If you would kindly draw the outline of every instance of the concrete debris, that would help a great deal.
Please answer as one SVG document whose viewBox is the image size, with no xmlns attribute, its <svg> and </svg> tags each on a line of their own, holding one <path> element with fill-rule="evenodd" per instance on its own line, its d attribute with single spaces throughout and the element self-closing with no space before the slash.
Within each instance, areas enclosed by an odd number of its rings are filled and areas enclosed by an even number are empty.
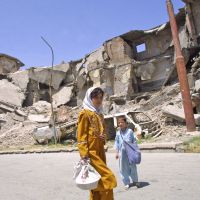
<svg viewBox="0 0 200 200">
<path fill-rule="evenodd" d="M 192 99 L 192 103 L 195 113 L 200 113 L 200 93 L 193 93 L 191 97 Z"/>
<path fill-rule="evenodd" d="M 56 118 L 56 123 L 59 124 L 65 123 L 67 122 L 76 121 L 76 120 L 78 116 L 78 112 L 80 111 L 81 107 L 76 107 L 72 108 L 67 106 L 61 106 L 56 110 L 55 114 Z"/>
<path fill-rule="evenodd" d="M 54 138 L 54 129 L 49 127 L 50 126 L 44 126 L 46 127 L 36 128 L 34 129 L 32 133 L 33 137 L 39 144 L 43 144 L 46 143 L 46 144 L 51 140 Z M 57 130 L 56 129 L 56 134 L 58 138 L 58 134 L 61 132 Z"/>
<path fill-rule="evenodd" d="M 115 37 L 117 38 L 114 38 L 104 44 L 105 48 L 111 63 L 119 65 L 122 64 L 126 63 L 130 63 L 133 57 L 133 51 L 131 47 L 124 39 L 120 37 Z"/>
<path fill-rule="evenodd" d="M 164 107 L 163 110 L 163 114 L 166 115 L 166 116 L 176 120 L 183 123 L 184 121 L 185 123 L 185 117 L 184 110 L 179 108 L 175 106 L 167 105 L 169 106 Z M 199 127 L 200 123 L 200 114 L 194 114 L 196 125 L 198 125 Z"/>
<path fill-rule="evenodd" d="M 5 104 L 0 103 L 0 113 L 3 112 L 1 113 L 6 112 L 14 112 L 14 109 L 13 108 L 8 106 L 4 103 Z"/>
<path fill-rule="evenodd" d="M 105 115 L 105 120 L 107 131 L 109 134 L 109 139 L 114 139 L 115 137 L 116 130 L 117 126 L 117 118 L 121 116 L 127 117 L 126 118 L 128 123 L 129 128 L 135 129 L 134 130 L 135 132 L 138 137 L 142 135 L 146 138 L 150 136 L 154 136 L 161 132 L 159 124 L 158 124 L 149 117 L 148 115 L 141 111 L 130 111 L 128 112 L 123 112 L 115 114 L 107 115 Z"/>
<path fill-rule="evenodd" d="M 14 121 L 21 122 L 22 122 L 26 119 L 24 118 L 26 117 L 17 115 L 15 113 L 11 113 L 10 115 Z"/>
<path fill-rule="evenodd" d="M 43 101 L 39 101 L 35 103 L 29 108 L 28 120 L 32 121 L 33 122 L 44 123 L 48 123 L 50 121 L 51 115 L 51 104 L 47 102 Z"/>
<path fill-rule="evenodd" d="M 4 129 L 3 127 L 0 133 L 0 146 L 6 148 L 20 146 L 34 145 L 35 143 L 35 141 L 31 134 L 33 130 L 36 126 L 36 125 L 32 123 L 32 124 L 25 126 L 24 127 L 22 122 L 18 122 L 20 123 L 13 124 L 10 128 L 5 131 L 5 127 Z"/>
<path fill-rule="evenodd" d="M 65 72 L 57 70 L 53 70 L 53 71 L 49 68 L 30 68 L 29 71 L 29 75 L 30 79 L 37 81 L 39 83 L 40 83 L 44 84 L 48 86 L 49 85 L 51 73 L 52 73 L 52 87 L 57 90 L 58 88 L 59 90 L 60 85 L 64 79 L 66 74 Z"/>
<path fill-rule="evenodd" d="M 200 80 L 197 80 L 195 83 L 195 88 L 194 88 L 196 92 L 200 92 Z"/>
<path fill-rule="evenodd" d="M 57 107 L 61 105 L 65 105 L 71 100 L 73 93 L 72 94 L 73 86 L 70 87 L 66 86 L 64 87 L 63 87 L 56 93 L 52 96 L 53 100 L 53 102 L 55 105 Z"/>
<path fill-rule="evenodd" d="M 39 114 L 43 113 L 47 113 L 50 112 L 51 108 L 51 104 L 45 101 L 39 101 L 35 103 L 34 102 L 33 106 L 30 107 L 30 111 L 29 112 L 34 114 L 35 113 Z"/>
<path fill-rule="evenodd" d="M 23 102 L 25 98 L 25 96 L 24 94 L 19 87 L 13 84 L 7 80 L 5 79 L 1 80 L 0 81 L 0 101 L 3 101 L 11 104 L 17 106 L 22 107 Z"/>
<path fill-rule="evenodd" d="M 29 81 L 28 71 L 26 70 L 22 71 L 18 71 L 14 73 L 10 73 L 8 76 L 12 81 L 12 83 L 19 87 L 22 91 L 26 92 Z"/>
<path fill-rule="evenodd" d="M 2 124 L 5 124 L 7 122 L 2 115 L 1 113 L 0 116 L 0 131 L 1 129 Z"/>
<path fill-rule="evenodd" d="M 20 68 L 21 67 L 25 65 L 19 60 L 18 59 L 5 54 L 0 54 L 0 74 L 4 74 L 13 73 L 19 70 Z"/>
<path fill-rule="evenodd" d="M 27 114 L 23 111 L 19 109 L 16 109 L 15 112 L 17 114 L 20 116 L 27 117 Z"/>
<path fill-rule="evenodd" d="M 75 140 L 77 118 L 87 89 L 92 86 L 99 86 L 105 91 L 104 106 L 104 113 L 111 118 L 107 117 L 108 126 L 112 127 L 110 132 L 110 138 L 114 137 L 113 121 L 116 114 L 127 112 L 135 114 L 132 116 L 134 123 L 139 118 L 140 131 L 144 135 L 152 137 L 156 142 L 160 138 L 170 137 L 171 130 L 177 139 L 185 132 L 184 117 L 182 106 L 182 100 L 175 63 L 175 52 L 169 22 L 148 30 L 133 30 L 106 41 L 97 49 L 79 60 L 71 61 L 67 63 L 63 62 L 59 65 L 54 66 L 53 71 L 51 67 L 33 67 L 23 71 L 18 70 L 24 64 L 17 59 L 4 54 L 0 54 L 0 113 L 3 117 L 1 118 L 0 145 L 14 145 L 15 141 L 17 145 L 21 145 L 26 139 L 25 144 L 34 144 L 33 129 L 37 128 L 34 133 L 37 142 L 46 142 L 52 139 L 52 130 L 48 127 L 52 125 L 52 120 L 50 92 L 49 84 L 51 75 L 53 76 L 52 85 L 53 104 L 57 130 L 61 131 L 59 138 L 63 138 L 66 140 Z M 185 8 L 180 9 L 176 16 L 181 45 L 187 67 L 188 76 L 196 122 L 199 126 L 200 102 L 200 23 L 199 19 L 200 15 L 200 1 L 196 0 L 185 0 Z"/>
<path fill-rule="evenodd" d="M 51 115 L 50 114 L 45 116 L 46 115 L 40 114 L 29 114 L 28 117 L 29 120 L 34 122 L 43 123 L 48 123 L 50 121 Z"/>
<path fill-rule="evenodd" d="M 185 119 L 184 110 L 176 107 L 174 106 L 169 105 L 163 108 L 163 114 L 167 116 L 183 123 L 184 121 L 185 123 Z"/>
</svg>

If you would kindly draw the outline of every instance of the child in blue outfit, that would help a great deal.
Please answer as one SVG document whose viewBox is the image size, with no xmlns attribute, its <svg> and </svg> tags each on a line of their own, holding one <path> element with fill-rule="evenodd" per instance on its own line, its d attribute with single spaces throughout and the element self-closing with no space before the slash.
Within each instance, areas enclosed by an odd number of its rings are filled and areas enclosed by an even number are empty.
<svg viewBox="0 0 200 200">
<path fill-rule="evenodd" d="M 135 185 L 135 186 L 139 188 L 140 186 L 138 179 L 137 168 L 135 164 L 129 164 L 128 158 L 123 144 L 123 140 L 125 140 L 127 142 L 132 143 L 136 143 L 136 138 L 133 131 L 127 127 L 127 122 L 125 117 L 119 117 L 118 119 L 118 123 L 119 129 L 116 134 L 115 143 L 116 155 L 116 159 L 119 159 L 119 168 L 121 177 L 123 182 L 125 186 L 125 189 L 129 189 L 130 187 Z"/>
</svg>

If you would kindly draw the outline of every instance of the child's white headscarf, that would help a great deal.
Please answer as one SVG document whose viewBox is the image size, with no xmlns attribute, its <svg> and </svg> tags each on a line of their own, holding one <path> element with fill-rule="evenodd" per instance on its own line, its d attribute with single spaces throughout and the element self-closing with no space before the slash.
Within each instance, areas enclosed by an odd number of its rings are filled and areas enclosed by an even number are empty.
<svg viewBox="0 0 200 200">
<path fill-rule="evenodd" d="M 89 110 L 100 114 L 101 112 L 102 114 L 102 107 L 98 108 L 98 109 L 94 107 L 93 102 L 92 104 L 91 94 L 95 88 L 98 88 L 96 87 L 92 87 L 88 89 L 86 93 L 85 97 L 83 101 L 83 107 L 84 109 L 88 109 Z"/>
</svg>

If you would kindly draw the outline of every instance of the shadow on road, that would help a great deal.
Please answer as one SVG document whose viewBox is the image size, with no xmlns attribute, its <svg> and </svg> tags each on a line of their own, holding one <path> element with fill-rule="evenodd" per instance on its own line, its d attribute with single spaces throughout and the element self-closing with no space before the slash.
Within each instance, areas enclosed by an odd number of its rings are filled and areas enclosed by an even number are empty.
<svg viewBox="0 0 200 200">
<path fill-rule="evenodd" d="M 149 186 L 151 184 L 148 182 L 139 182 L 140 184 L 141 185 L 137 188 L 141 188 Z M 135 187 L 137 185 L 134 183 L 129 186 L 131 187 Z"/>
</svg>

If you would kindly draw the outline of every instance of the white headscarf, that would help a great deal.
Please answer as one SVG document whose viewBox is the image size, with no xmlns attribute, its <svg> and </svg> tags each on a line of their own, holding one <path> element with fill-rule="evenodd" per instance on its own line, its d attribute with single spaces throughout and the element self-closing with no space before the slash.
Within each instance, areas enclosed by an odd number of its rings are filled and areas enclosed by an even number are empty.
<svg viewBox="0 0 200 200">
<path fill-rule="evenodd" d="M 98 113 L 102 113 L 102 107 L 98 108 L 98 109 L 94 107 L 93 102 L 92 104 L 91 94 L 95 88 L 98 88 L 96 87 L 92 87 L 88 89 L 86 93 L 85 97 L 83 101 L 83 108 L 86 109 L 87 109 L 94 112 Z"/>
</svg>

